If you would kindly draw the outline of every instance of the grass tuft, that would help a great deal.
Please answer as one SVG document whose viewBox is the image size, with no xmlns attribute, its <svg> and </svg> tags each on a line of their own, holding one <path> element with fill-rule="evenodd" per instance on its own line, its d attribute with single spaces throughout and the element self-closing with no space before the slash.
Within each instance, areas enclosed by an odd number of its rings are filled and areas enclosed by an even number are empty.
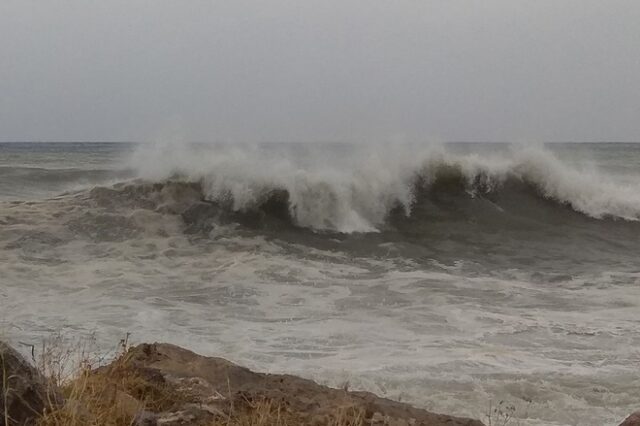
<svg viewBox="0 0 640 426">
<path fill-rule="evenodd" d="M 74 344 L 71 349 L 64 345 L 62 336 L 57 336 L 42 346 L 42 351 L 35 363 L 38 369 L 62 398 L 49 398 L 45 411 L 37 420 L 36 426 L 134 426 L 143 412 L 161 413 L 170 417 L 172 413 L 178 413 L 187 406 L 194 403 L 193 395 L 172 383 L 168 383 L 158 372 L 132 367 L 129 350 L 128 337 L 121 341 L 113 361 L 105 365 L 109 358 L 90 355 L 91 351 L 86 350 L 86 345 Z M 303 413 L 293 413 L 284 402 L 266 399 L 238 401 L 228 397 L 228 406 L 198 424 L 202 426 L 296 426 L 309 424 L 332 426 L 362 426 L 366 424 L 364 411 L 355 407 L 343 408 L 324 418 L 312 419 L 302 417 Z M 0 413 L 7 417 L 8 413 Z"/>
</svg>

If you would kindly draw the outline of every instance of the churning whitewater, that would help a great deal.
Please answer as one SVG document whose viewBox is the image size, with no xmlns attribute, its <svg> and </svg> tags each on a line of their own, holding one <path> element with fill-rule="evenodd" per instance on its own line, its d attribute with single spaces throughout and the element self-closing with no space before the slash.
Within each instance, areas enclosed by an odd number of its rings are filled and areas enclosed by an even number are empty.
<svg viewBox="0 0 640 426">
<path fill-rule="evenodd" d="M 616 218 L 636 220 L 640 217 L 640 194 L 635 185 L 623 185 L 593 171 L 572 169 L 544 149 L 516 149 L 504 156 L 455 155 L 439 149 L 420 150 L 409 145 L 405 151 L 387 152 L 383 149 L 346 152 L 348 160 L 333 158 L 308 168 L 297 156 L 284 157 L 282 150 L 274 149 L 271 153 L 260 149 L 244 150 L 230 148 L 212 156 L 202 155 L 196 150 L 177 153 L 160 150 L 136 165 L 142 177 L 158 182 L 178 178 L 201 183 L 204 200 L 226 204 L 233 211 L 253 210 L 267 203 L 283 203 L 295 225 L 312 229 L 343 232 L 374 232 L 381 229 L 392 210 L 402 209 L 406 215 L 411 215 L 413 205 L 429 193 L 440 193 L 444 195 L 491 199 L 509 191 L 523 192 L 564 205 L 593 218 Z M 496 215 L 501 214 L 500 206 L 496 204 Z"/>
<path fill-rule="evenodd" d="M 483 418 L 490 401 L 508 401 L 516 406 L 523 425 L 600 425 L 612 423 L 637 408 L 640 286 L 640 147 L 632 144 L 562 144 L 528 149 L 500 144 L 407 145 L 390 148 L 340 144 L 231 146 L 227 145 L 170 145 L 88 144 L 0 144 L 0 330 L 32 344 L 57 331 L 73 337 L 94 334 L 105 347 L 130 331 L 138 341 L 170 341 L 206 354 L 220 355 L 257 369 L 298 374 L 335 386 L 345 384 L 438 411 Z"/>
</svg>

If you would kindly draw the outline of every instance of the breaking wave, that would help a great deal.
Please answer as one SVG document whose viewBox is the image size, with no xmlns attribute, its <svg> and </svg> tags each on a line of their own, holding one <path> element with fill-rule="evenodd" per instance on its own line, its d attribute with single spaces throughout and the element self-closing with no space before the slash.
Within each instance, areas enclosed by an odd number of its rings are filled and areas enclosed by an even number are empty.
<svg viewBox="0 0 640 426">
<path fill-rule="evenodd" d="M 570 167 L 544 148 L 514 150 L 498 155 L 456 154 L 432 147 L 424 151 L 402 150 L 393 151 L 377 149 L 364 152 L 353 149 L 335 152 L 332 158 L 321 158 L 308 148 L 304 153 L 293 154 L 289 151 L 264 151 L 257 148 L 198 149 L 194 148 L 177 151 L 158 150 L 141 152 L 133 160 L 143 179 L 156 182 L 178 181 L 195 183 L 200 200 L 215 206 L 222 211 L 242 217 L 262 218 L 267 217 L 287 221 L 294 225 L 319 231 L 358 232 L 377 232 L 403 217 L 428 220 L 443 215 L 462 214 L 472 218 L 479 209 L 488 210 L 498 217 L 511 214 L 536 215 L 535 209 L 572 210 L 590 218 L 636 220 L 640 219 L 640 186 L 622 185 L 611 177 L 592 170 L 582 170 Z"/>
</svg>

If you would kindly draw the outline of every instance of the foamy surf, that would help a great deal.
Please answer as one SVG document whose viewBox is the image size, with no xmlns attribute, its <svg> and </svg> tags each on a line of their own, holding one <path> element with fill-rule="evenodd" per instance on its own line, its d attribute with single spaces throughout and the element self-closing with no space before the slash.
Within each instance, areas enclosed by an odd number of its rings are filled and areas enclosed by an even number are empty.
<svg viewBox="0 0 640 426">
<path fill-rule="evenodd" d="M 472 196 L 491 196 L 519 184 L 522 190 L 532 189 L 540 196 L 594 218 L 616 218 L 636 221 L 640 215 L 640 181 L 622 184 L 611 177 L 593 170 L 580 170 L 563 163 L 548 150 L 515 147 L 506 152 L 484 156 L 473 154 L 454 154 L 441 147 L 422 149 L 413 146 L 395 147 L 393 151 L 377 148 L 351 147 L 344 152 L 346 158 L 331 158 L 315 162 L 300 158 L 288 150 L 266 154 L 257 147 L 241 149 L 232 147 L 213 149 L 185 146 L 179 149 L 172 145 L 163 149 L 143 147 L 133 164 L 143 178 L 153 181 L 161 181 L 177 177 L 201 183 L 206 200 L 230 202 L 234 211 L 250 210 L 262 204 L 275 193 L 284 192 L 290 215 L 297 225 L 314 229 L 344 232 L 371 232 L 379 230 L 393 209 L 400 208 L 409 216 L 420 193 L 439 186 L 449 185 L 451 191 L 463 191 Z"/>
<path fill-rule="evenodd" d="M 196 146 L 154 153 L 143 150 L 127 164 L 112 162 L 105 166 L 88 152 L 67 155 L 83 163 L 92 158 L 100 170 L 136 169 L 135 179 L 127 177 L 117 183 L 70 182 L 73 191 L 0 202 L 0 329 L 29 344 L 60 330 L 70 337 L 92 334 L 109 349 L 128 330 L 136 341 L 169 341 L 209 355 L 221 355 L 255 369 L 303 375 L 331 385 L 371 391 L 437 411 L 484 419 L 490 400 L 515 404 L 521 425 L 610 425 L 636 409 L 639 328 L 635 318 L 640 306 L 640 280 L 637 257 L 640 245 L 634 190 L 638 177 L 625 172 L 623 185 L 618 185 L 617 164 L 640 156 L 638 148 L 624 146 L 616 163 L 593 154 L 593 163 L 571 164 L 554 149 L 519 150 L 502 146 L 405 148 L 377 155 L 357 147 L 308 147 L 274 146 L 245 148 Z M 565 148 L 591 151 L 591 147 Z"/>
</svg>

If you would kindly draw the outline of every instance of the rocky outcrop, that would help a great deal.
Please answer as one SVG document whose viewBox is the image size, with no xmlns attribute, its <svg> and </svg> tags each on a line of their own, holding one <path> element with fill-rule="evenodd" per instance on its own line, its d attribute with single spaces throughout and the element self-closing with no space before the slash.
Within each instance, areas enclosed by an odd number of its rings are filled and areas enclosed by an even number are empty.
<svg viewBox="0 0 640 426">
<path fill-rule="evenodd" d="M 138 414 L 139 424 L 153 425 L 206 424 L 217 418 L 225 418 L 231 415 L 230 411 L 241 412 L 255 410 L 260 407 L 270 410 L 278 410 L 279 415 L 294 419 L 288 424 L 329 425 L 333 424 L 350 425 L 483 426 L 480 421 L 433 413 L 401 403 L 382 398 L 368 392 L 350 392 L 346 390 L 330 388 L 296 376 L 264 374 L 253 372 L 221 358 L 205 357 L 171 344 L 143 344 L 130 350 L 125 359 L 126 368 L 135 370 L 148 381 L 165 387 L 169 384 L 183 402 L 157 414 L 146 411 Z"/>
<path fill-rule="evenodd" d="M 29 364 L 19 353 L 6 344 L 0 341 L 0 425 L 13 426 L 32 425 L 45 408 L 47 399 L 47 387 L 44 381 L 34 367 Z"/>
<path fill-rule="evenodd" d="M 65 384 L 67 399 L 63 401 L 58 391 L 49 389 L 46 381 L 19 353 L 0 341 L 0 426 L 22 426 L 35 424 L 50 425 L 67 424 L 77 426 L 88 424 L 136 425 L 141 426 L 210 426 L 215 423 L 230 426 L 281 426 L 298 425 L 323 426 L 484 426 L 480 421 L 437 414 L 379 397 L 370 393 L 330 388 L 296 376 L 255 373 L 221 358 L 205 357 L 179 347 L 167 344 L 144 344 L 130 349 L 108 365 L 95 370 L 83 369 L 74 381 Z"/>
<path fill-rule="evenodd" d="M 619 426 L 640 426 L 640 411 L 637 411 L 625 419 Z"/>
</svg>

